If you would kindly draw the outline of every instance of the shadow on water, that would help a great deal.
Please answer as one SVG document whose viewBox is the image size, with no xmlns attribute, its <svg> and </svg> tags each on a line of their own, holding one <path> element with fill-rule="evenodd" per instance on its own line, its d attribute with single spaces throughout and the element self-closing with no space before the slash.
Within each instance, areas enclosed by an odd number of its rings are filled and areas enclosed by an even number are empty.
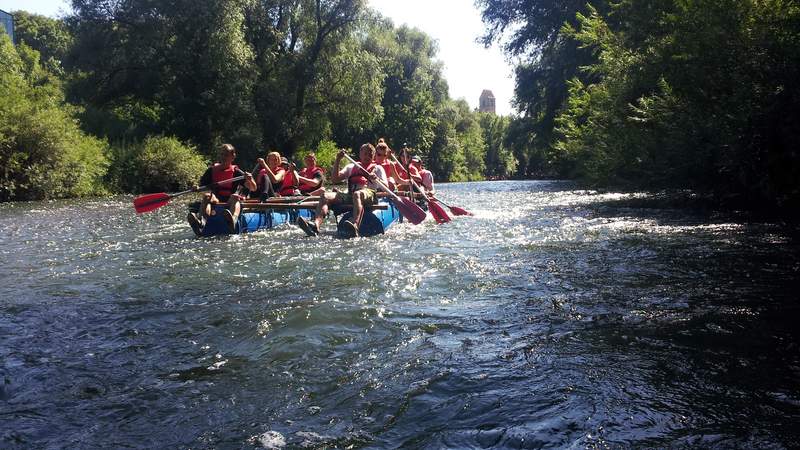
<svg viewBox="0 0 800 450">
<path fill-rule="evenodd" d="M 193 239 L 181 202 L 147 215 L 133 215 L 129 199 L 0 205 L 0 275 L 5 281 L 0 297 L 0 447 L 109 448 L 349 448 L 730 447 L 789 448 L 800 446 L 798 430 L 800 358 L 797 326 L 800 261 L 796 228 L 733 215 L 668 207 L 637 200 L 647 195 L 583 192 L 562 181 L 442 184 L 442 199 L 476 213 L 445 224 L 397 225 L 385 235 L 367 239 L 307 238 L 294 227 L 220 239 Z"/>
</svg>

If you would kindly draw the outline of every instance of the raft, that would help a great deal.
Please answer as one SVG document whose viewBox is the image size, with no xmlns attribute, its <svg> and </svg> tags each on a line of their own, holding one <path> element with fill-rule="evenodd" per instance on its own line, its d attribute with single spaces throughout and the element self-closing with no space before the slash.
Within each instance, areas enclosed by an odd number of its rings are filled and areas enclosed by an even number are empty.
<svg viewBox="0 0 800 450">
<path fill-rule="evenodd" d="M 311 209 L 289 208 L 281 208 L 281 206 L 292 206 L 290 205 L 274 205 L 276 208 L 252 209 L 243 209 L 238 219 L 233 234 L 229 230 L 228 225 L 222 213 L 225 209 L 225 205 L 214 205 L 215 214 L 208 218 L 202 232 L 203 237 L 248 233 L 269 229 L 288 224 L 294 224 L 299 216 L 309 219 L 313 219 L 315 212 Z"/>
<path fill-rule="evenodd" d="M 274 228 L 283 225 L 294 225 L 298 217 L 302 217 L 308 220 L 314 220 L 317 197 L 279 197 L 260 203 L 245 202 L 242 207 L 242 211 L 238 219 L 233 233 L 229 232 L 228 225 L 222 214 L 226 205 L 221 204 L 213 206 L 215 214 L 208 218 L 201 237 L 207 237 L 247 233 Z M 402 220 L 402 216 L 392 203 L 384 198 L 380 198 L 377 204 L 367 208 L 359 228 L 359 233 L 363 238 L 385 233 L 395 223 Z M 351 205 L 338 205 L 330 208 L 337 218 L 337 234 L 341 237 L 346 237 L 346 233 L 342 232 L 342 221 L 352 219 Z M 190 206 L 190 211 L 196 212 L 199 207 L 199 203 L 195 203 Z"/>
</svg>

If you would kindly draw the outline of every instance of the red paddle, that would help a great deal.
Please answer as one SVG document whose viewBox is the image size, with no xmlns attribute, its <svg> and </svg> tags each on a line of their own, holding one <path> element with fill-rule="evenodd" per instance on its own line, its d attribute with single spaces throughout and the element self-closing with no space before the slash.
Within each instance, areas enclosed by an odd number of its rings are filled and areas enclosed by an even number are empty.
<svg viewBox="0 0 800 450">
<path fill-rule="evenodd" d="M 438 199 L 435 199 L 439 202 L 443 204 L 449 208 L 451 213 L 454 215 L 459 216 L 464 216 L 466 215 L 471 216 L 474 214 L 462 208 L 455 206 L 450 206 L 448 205 L 444 202 Z"/>
<path fill-rule="evenodd" d="M 134 199 L 133 203 L 137 213 L 143 213 L 155 210 L 164 206 L 173 198 L 194 192 L 197 192 L 209 189 L 213 186 L 220 183 L 238 181 L 244 179 L 245 175 L 237 177 L 193 189 L 171 194 L 165 193 L 157 193 L 140 195 Z"/>
<path fill-rule="evenodd" d="M 405 166 L 405 169 L 408 175 L 410 183 L 416 188 L 418 192 L 422 193 L 423 197 L 427 204 L 428 208 L 436 222 L 439 224 L 447 223 L 451 220 L 446 211 L 434 200 L 429 198 L 418 186 L 411 176 L 409 168 Z M 391 156 L 395 162 L 402 165 L 393 154 Z"/>
<path fill-rule="evenodd" d="M 390 200 L 403 216 L 415 225 L 416 225 L 424 221 L 428 214 L 409 198 L 402 198 L 398 196 L 393 192 L 380 180 L 376 178 L 375 181 L 379 188 L 388 194 Z M 373 177 L 373 175 L 365 170 L 360 164 L 345 154 L 344 156 L 358 168 L 371 177 Z"/>
</svg>

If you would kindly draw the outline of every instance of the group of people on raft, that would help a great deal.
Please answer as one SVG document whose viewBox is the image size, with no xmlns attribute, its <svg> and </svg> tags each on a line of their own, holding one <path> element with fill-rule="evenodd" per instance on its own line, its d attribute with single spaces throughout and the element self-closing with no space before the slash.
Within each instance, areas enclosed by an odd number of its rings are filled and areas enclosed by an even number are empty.
<svg viewBox="0 0 800 450">
<path fill-rule="evenodd" d="M 392 150 L 381 137 L 375 146 L 367 142 L 359 148 L 359 159 L 342 167 L 341 161 L 347 157 L 347 150 L 341 149 L 335 159 L 330 177 L 331 184 L 347 181 L 347 192 L 326 189 L 325 169 L 319 167 L 314 153 L 307 154 L 304 158 L 305 167 L 299 170 L 277 152 L 268 153 L 266 159 L 258 158 L 256 167 L 252 173 L 245 172 L 233 163 L 236 157 L 236 150 L 230 143 L 220 146 L 219 160 L 207 169 L 200 179 L 199 184 L 210 187 L 210 192 L 204 193 L 198 213 L 190 212 L 187 219 L 195 233 L 200 236 L 207 220 L 214 212 L 213 204 L 226 204 L 222 212 L 231 232 L 235 232 L 235 226 L 242 209 L 242 204 L 249 201 L 264 202 L 270 197 L 293 196 L 317 196 L 316 215 L 311 221 L 299 216 L 296 224 L 309 236 L 318 236 L 322 223 L 332 205 L 352 205 L 352 219 L 344 222 L 345 232 L 352 236 L 358 236 L 358 231 L 365 209 L 377 202 L 377 191 L 384 189 L 395 191 L 415 191 L 432 196 L 434 191 L 434 182 L 432 173 L 424 167 L 420 158 L 412 155 L 406 146 L 400 152 L 400 159 L 395 158 Z"/>
</svg>

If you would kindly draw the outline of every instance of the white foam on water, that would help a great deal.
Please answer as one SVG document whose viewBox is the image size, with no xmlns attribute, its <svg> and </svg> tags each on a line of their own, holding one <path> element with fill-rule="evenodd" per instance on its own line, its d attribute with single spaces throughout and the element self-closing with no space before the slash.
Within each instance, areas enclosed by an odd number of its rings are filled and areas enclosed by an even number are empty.
<svg viewBox="0 0 800 450">
<path fill-rule="evenodd" d="M 251 437 L 248 442 L 252 444 L 257 444 L 266 449 L 281 449 L 286 447 L 286 441 L 284 436 L 280 433 L 274 430 L 270 430 L 260 435 Z"/>
</svg>

